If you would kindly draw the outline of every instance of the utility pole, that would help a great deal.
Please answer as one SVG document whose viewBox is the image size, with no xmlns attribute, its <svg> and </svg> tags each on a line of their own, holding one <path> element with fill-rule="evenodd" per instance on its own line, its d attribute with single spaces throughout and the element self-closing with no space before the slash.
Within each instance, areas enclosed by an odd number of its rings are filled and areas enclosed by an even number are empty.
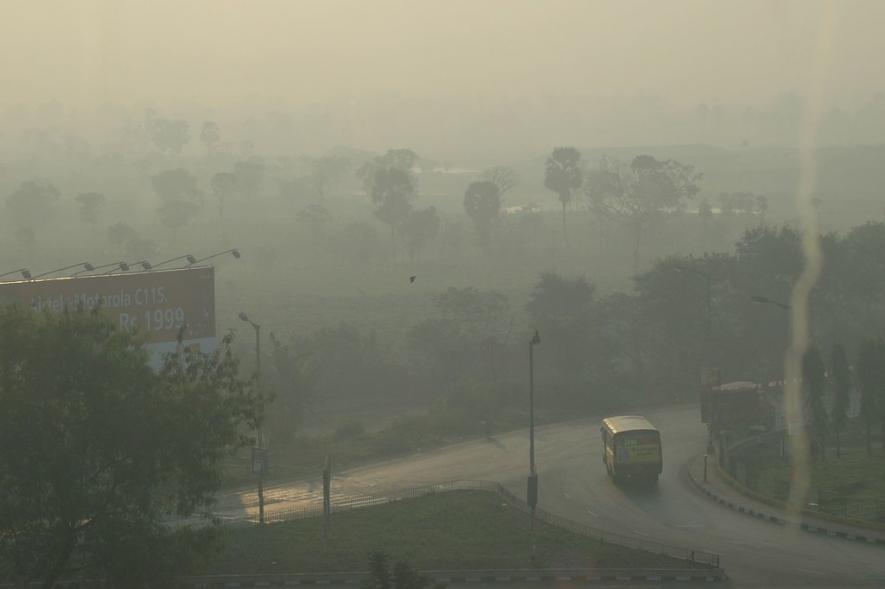
<svg viewBox="0 0 885 589">
<path fill-rule="evenodd" d="M 264 497 L 264 477 L 268 468 L 268 457 L 267 450 L 264 446 L 264 438 L 262 430 L 259 427 L 258 436 L 258 447 L 253 449 L 253 471 L 257 471 L 258 483 L 259 521 L 259 527 L 263 527 L 265 522 Z M 256 341 L 255 347 L 256 351 L 256 381 L 259 393 L 263 392 L 262 391 L 261 352 L 261 326 L 250 319 L 244 311 L 239 314 L 240 320 L 249 323 L 255 331 Z M 235 256 L 239 257 L 238 252 Z"/>
<path fill-rule="evenodd" d="M 325 463 L 323 471 L 323 539 L 324 543 L 328 540 L 330 524 L 331 506 L 330 494 L 331 480 L 331 458 L 328 454 L 325 459 Z"/>
<path fill-rule="evenodd" d="M 533 353 L 534 346 L 540 343 L 539 333 L 536 329 L 535 332 L 529 343 L 529 467 L 529 475 L 527 483 L 527 503 L 530 508 L 531 514 L 531 520 L 530 527 L 532 550 L 532 557 L 534 560 L 535 554 L 534 532 L 535 522 L 535 515 L 538 498 L 538 476 L 536 470 L 534 444 L 534 386 Z"/>
</svg>

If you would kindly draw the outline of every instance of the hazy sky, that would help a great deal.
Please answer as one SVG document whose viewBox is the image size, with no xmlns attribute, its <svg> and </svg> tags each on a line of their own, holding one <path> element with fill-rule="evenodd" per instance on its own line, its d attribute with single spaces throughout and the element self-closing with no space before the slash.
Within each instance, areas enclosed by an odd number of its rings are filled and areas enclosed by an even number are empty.
<svg viewBox="0 0 885 589">
<path fill-rule="evenodd" d="M 803 92 L 824 18 L 833 37 L 832 72 L 827 84 L 831 99 L 852 109 L 885 87 L 880 65 L 885 53 L 885 1 L 839 1 L 829 5 L 813 0 L 771 2 L 694 0 L 598 1 L 437 0 L 433 1 L 120 0 L 63 2 L 5 2 L 0 29 L 0 72 L 3 82 L 0 104 L 54 100 L 84 106 L 105 102 L 160 105 L 201 104 L 223 107 L 257 105 L 295 106 L 318 102 L 380 100 L 394 96 L 424 99 L 556 98 L 576 101 L 652 94 L 683 105 L 718 100 L 741 105 L 770 99 L 786 92 Z"/>
</svg>

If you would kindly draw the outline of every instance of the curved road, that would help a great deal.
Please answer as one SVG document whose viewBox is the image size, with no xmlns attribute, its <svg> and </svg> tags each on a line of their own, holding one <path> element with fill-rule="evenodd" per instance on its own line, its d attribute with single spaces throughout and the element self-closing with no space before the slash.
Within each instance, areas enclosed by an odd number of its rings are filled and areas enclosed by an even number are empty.
<svg viewBox="0 0 885 589">
<path fill-rule="evenodd" d="M 602 464 L 598 419 L 586 419 L 541 427 L 536 430 L 536 456 L 540 481 L 540 506 L 553 513 L 599 528 L 687 547 L 720 552 L 723 564 L 736 587 L 816 586 L 821 587 L 885 587 L 885 548 L 811 534 L 764 522 L 723 508 L 698 492 L 687 479 L 687 463 L 704 450 L 706 432 L 695 404 L 652 410 L 646 414 L 662 433 L 664 452 L 664 471 L 656 489 L 629 491 L 611 483 Z M 498 436 L 492 441 L 471 441 L 412 456 L 353 469 L 339 474 L 333 481 L 334 493 L 344 496 L 351 494 L 383 495 L 396 489 L 454 480 L 496 480 L 523 496 L 527 466 L 528 438 L 526 430 Z M 273 485 L 266 490 L 266 511 L 290 509 L 316 500 L 320 482 L 301 482 Z M 232 515 L 255 512 L 255 492 L 238 492 L 221 496 L 218 511 Z"/>
</svg>

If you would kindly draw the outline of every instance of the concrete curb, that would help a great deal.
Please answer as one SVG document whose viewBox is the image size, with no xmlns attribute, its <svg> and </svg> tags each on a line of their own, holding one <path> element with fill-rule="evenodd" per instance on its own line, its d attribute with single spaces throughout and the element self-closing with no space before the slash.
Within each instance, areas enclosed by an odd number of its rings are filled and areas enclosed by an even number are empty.
<svg viewBox="0 0 885 589">
<path fill-rule="evenodd" d="M 709 569 L 533 569 L 422 571 L 423 575 L 438 583 L 463 584 L 524 583 L 528 582 L 551 583 L 561 582 L 566 583 L 579 582 L 583 584 L 625 582 L 656 585 L 662 582 L 722 582 L 728 579 L 722 568 Z M 270 574 L 252 575 L 214 575 L 187 577 L 181 579 L 183 586 L 195 589 L 217 589 L 312 586 L 359 586 L 369 575 L 364 572 L 345 573 Z M 70 589 L 106 589 L 106 585 L 100 581 L 85 579 L 58 582 L 58 586 Z M 0 589 L 17 589 L 18 585 L 0 583 Z"/>
<path fill-rule="evenodd" d="M 724 498 L 713 490 L 710 485 L 697 480 L 693 475 L 690 465 L 688 471 L 689 478 L 697 489 L 721 505 L 740 513 L 779 525 L 793 525 L 796 523 L 778 515 L 753 509 Z M 885 546 L 885 538 L 871 536 L 861 531 L 850 533 L 839 530 L 834 530 L 823 526 L 809 524 L 805 522 L 799 522 L 800 529 L 807 532 L 834 537 L 850 541 L 861 542 Z M 693 462 L 699 459 L 695 458 Z"/>
<path fill-rule="evenodd" d="M 522 569 L 514 570 L 423 571 L 422 574 L 436 582 L 451 584 L 478 584 L 538 582 L 544 583 L 563 582 L 598 583 L 625 582 L 657 584 L 663 582 L 721 582 L 728 579 L 723 569 Z M 318 573 L 314 574 L 247 575 L 225 575 L 185 578 L 185 584 L 196 589 L 222 589 L 246 587 L 283 587 L 307 585 L 358 585 L 367 577 L 366 573 Z"/>
</svg>

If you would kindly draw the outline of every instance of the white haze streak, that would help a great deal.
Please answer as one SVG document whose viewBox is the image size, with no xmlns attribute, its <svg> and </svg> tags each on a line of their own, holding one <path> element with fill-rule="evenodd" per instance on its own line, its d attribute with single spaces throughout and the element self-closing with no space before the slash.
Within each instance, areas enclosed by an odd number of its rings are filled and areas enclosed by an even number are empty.
<svg viewBox="0 0 885 589">
<path fill-rule="evenodd" d="M 817 169 L 815 149 L 820 119 L 824 109 L 824 84 L 832 57 L 833 3 L 829 2 L 821 19 L 820 35 L 816 55 L 812 56 L 814 71 L 813 86 L 810 90 L 800 140 L 800 174 L 796 197 L 802 235 L 803 269 L 792 289 L 790 302 L 791 324 L 791 340 L 784 361 L 784 392 L 785 414 L 789 437 L 791 464 L 791 481 L 788 510 L 796 514 L 804 507 L 810 483 L 808 436 L 806 432 L 802 390 L 802 359 L 810 344 L 810 332 L 808 310 L 810 294 L 821 273 L 823 263 L 819 238 L 818 220 L 811 202 L 815 186 Z"/>
</svg>

